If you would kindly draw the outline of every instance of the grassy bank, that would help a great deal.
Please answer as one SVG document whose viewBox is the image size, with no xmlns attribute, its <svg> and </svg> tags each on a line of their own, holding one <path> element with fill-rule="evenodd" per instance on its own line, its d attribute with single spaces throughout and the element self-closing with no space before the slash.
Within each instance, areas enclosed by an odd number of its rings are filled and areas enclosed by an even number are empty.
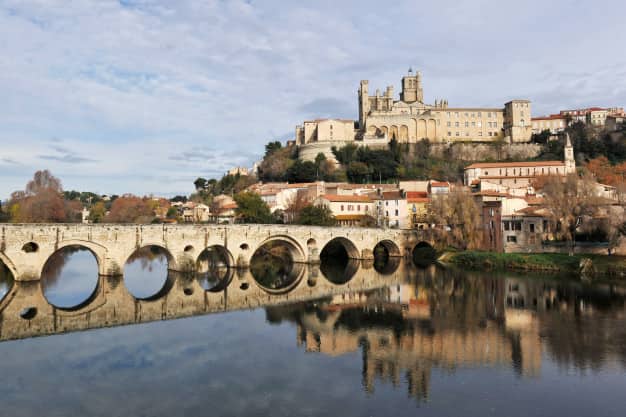
<svg viewBox="0 0 626 417">
<path fill-rule="evenodd" d="M 586 258 L 591 259 L 595 274 L 616 277 L 626 276 L 626 257 L 620 256 L 592 255 L 578 255 L 570 256 L 566 254 L 540 253 L 532 254 L 510 253 L 499 253 L 475 251 L 466 251 L 445 254 L 445 261 L 464 268 L 481 269 L 503 269 L 523 271 L 540 271 L 560 273 L 579 273 L 581 259 Z"/>
</svg>

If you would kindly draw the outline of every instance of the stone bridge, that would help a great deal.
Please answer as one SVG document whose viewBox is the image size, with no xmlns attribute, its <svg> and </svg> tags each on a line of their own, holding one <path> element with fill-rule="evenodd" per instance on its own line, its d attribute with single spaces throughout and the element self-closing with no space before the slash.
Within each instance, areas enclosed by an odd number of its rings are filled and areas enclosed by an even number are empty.
<svg viewBox="0 0 626 417">
<path fill-rule="evenodd" d="M 67 246 L 79 246 L 90 250 L 97 260 L 99 274 L 105 276 L 123 275 L 125 264 L 134 252 L 145 247 L 155 246 L 163 248 L 167 254 L 169 269 L 173 271 L 190 271 L 194 269 L 200 255 L 205 249 L 218 248 L 224 253 L 229 267 L 246 268 L 256 250 L 269 242 L 280 242 L 287 247 L 296 263 L 315 264 L 320 262 L 320 253 L 331 241 L 342 244 L 350 259 L 373 260 L 373 250 L 379 244 L 383 245 L 391 257 L 408 257 L 418 245 L 433 244 L 422 231 L 412 230 L 294 226 L 290 225 L 136 225 L 102 224 L 89 225 L 81 224 L 5 224 L 0 227 L 0 260 L 8 267 L 16 281 L 39 280 L 45 264 L 54 253 Z"/>
<path fill-rule="evenodd" d="M 40 281 L 16 281 L 9 291 L 0 301 L 0 341 L 63 333 L 96 328 L 135 324 L 237 310 L 248 309 L 333 297 L 350 302 L 361 299 L 364 292 L 381 291 L 388 295 L 388 288 L 400 284 L 409 276 L 418 273 L 411 263 L 399 259 L 394 272 L 380 273 L 367 261 L 358 261 L 357 271 L 349 281 L 341 284 L 334 283 L 325 278 L 318 265 L 301 265 L 299 275 L 292 287 L 282 292 L 271 291 L 259 285 L 248 268 L 233 270 L 224 288 L 206 290 L 189 274 L 170 273 L 161 295 L 147 299 L 137 299 L 129 292 L 121 276 L 100 276 L 95 290 L 89 299 L 74 308 L 59 308 L 49 303 L 45 296 Z"/>
</svg>

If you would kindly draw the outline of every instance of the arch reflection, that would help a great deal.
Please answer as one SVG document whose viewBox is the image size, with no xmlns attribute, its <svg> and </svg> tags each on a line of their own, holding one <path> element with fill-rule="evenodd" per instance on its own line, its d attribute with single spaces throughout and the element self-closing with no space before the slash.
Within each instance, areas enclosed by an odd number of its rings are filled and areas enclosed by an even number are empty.
<svg viewBox="0 0 626 417">
<path fill-rule="evenodd" d="M 90 302 L 97 293 L 99 283 L 98 262 L 92 251 L 79 245 L 70 245 L 62 248 L 55 252 L 46 262 L 42 270 L 41 281 L 42 290 L 45 298 L 52 305 L 60 309 L 71 310 L 79 309 Z"/>
<path fill-rule="evenodd" d="M 227 288 L 232 280 L 234 273 L 232 266 L 232 256 L 224 246 L 215 245 L 205 249 L 200 255 L 196 263 L 196 277 L 201 287 L 208 291 L 215 292 L 220 292 Z"/>
<path fill-rule="evenodd" d="M 171 256 L 167 250 L 159 246 L 151 245 L 136 250 L 128 259 L 124 267 L 124 284 L 133 297 L 140 300 L 150 300 L 158 298 L 168 292 L 172 285 L 172 279 L 169 274 L 168 267 L 171 260 Z"/>
<path fill-rule="evenodd" d="M 14 279 L 13 275 L 7 266 L 0 259 L 0 301 L 4 299 L 4 298 L 12 288 L 14 283 Z"/>
<path fill-rule="evenodd" d="M 294 249 L 289 242 L 278 240 L 274 240 L 265 243 L 255 251 L 250 262 L 250 271 L 254 279 L 260 287 L 269 292 L 285 292 L 295 287 L 302 277 L 304 270 L 304 265 L 300 263 L 296 263 L 294 256 Z"/>
<path fill-rule="evenodd" d="M 358 252 L 354 246 L 350 247 L 351 243 L 347 239 L 339 238 L 335 238 L 325 246 L 320 254 L 320 269 L 325 278 L 332 283 L 340 285 L 349 282 L 354 276 L 358 270 L 360 265 L 358 260 L 354 258 L 356 253 L 358 257 Z"/>
</svg>

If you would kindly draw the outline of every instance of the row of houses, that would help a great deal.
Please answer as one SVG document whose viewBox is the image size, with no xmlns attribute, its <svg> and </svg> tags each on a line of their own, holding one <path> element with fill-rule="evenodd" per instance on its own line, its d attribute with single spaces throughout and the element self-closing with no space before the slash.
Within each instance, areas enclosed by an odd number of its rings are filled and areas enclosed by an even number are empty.
<svg viewBox="0 0 626 417">
<path fill-rule="evenodd" d="M 595 127 L 604 128 L 610 132 L 620 130 L 624 124 L 624 120 L 626 117 L 626 113 L 623 108 L 619 107 L 601 108 L 603 107 L 592 107 L 587 108 L 568 110 L 562 110 L 558 113 L 544 116 L 533 117 L 531 120 L 533 133 L 540 133 L 545 130 L 549 130 L 551 134 L 555 135 L 561 132 L 572 123 L 581 122 Z"/>
</svg>

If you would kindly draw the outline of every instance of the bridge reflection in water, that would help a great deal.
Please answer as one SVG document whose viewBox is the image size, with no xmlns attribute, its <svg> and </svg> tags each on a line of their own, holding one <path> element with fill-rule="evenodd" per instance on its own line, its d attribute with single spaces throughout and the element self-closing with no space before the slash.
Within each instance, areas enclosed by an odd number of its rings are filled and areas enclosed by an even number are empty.
<svg viewBox="0 0 626 417">
<path fill-rule="evenodd" d="M 374 392 L 377 381 L 403 386 L 419 402 L 429 397 L 433 368 L 449 372 L 468 367 L 486 367 L 509 368 L 522 377 L 539 376 L 545 355 L 562 366 L 583 369 L 626 365 L 626 289 L 610 285 L 583 286 L 579 283 L 564 280 L 530 279 L 508 274 L 467 273 L 435 267 L 417 268 L 403 259 L 394 259 L 392 264 L 378 265 L 372 262 L 350 260 L 340 271 L 328 267 L 297 264 L 290 272 L 289 278 L 278 277 L 285 285 L 277 286 L 275 281 L 253 276 L 252 271 L 226 268 L 218 254 L 210 254 L 199 263 L 197 275 L 169 273 L 161 290 L 151 297 L 137 299 L 127 290 L 123 277 L 98 277 L 96 291 L 87 301 L 70 308 L 55 307 L 46 300 L 41 283 L 33 281 L 12 282 L 5 269 L 0 275 L 0 290 L 7 293 L 0 303 L 0 341 L 105 327 L 134 324 L 244 309 L 265 308 L 267 321 L 293 323 L 295 328 L 294 341 L 306 351 L 335 356 L 358 351 L 362 357 L 362 387 L 368 392 Z"/>
</svg>

